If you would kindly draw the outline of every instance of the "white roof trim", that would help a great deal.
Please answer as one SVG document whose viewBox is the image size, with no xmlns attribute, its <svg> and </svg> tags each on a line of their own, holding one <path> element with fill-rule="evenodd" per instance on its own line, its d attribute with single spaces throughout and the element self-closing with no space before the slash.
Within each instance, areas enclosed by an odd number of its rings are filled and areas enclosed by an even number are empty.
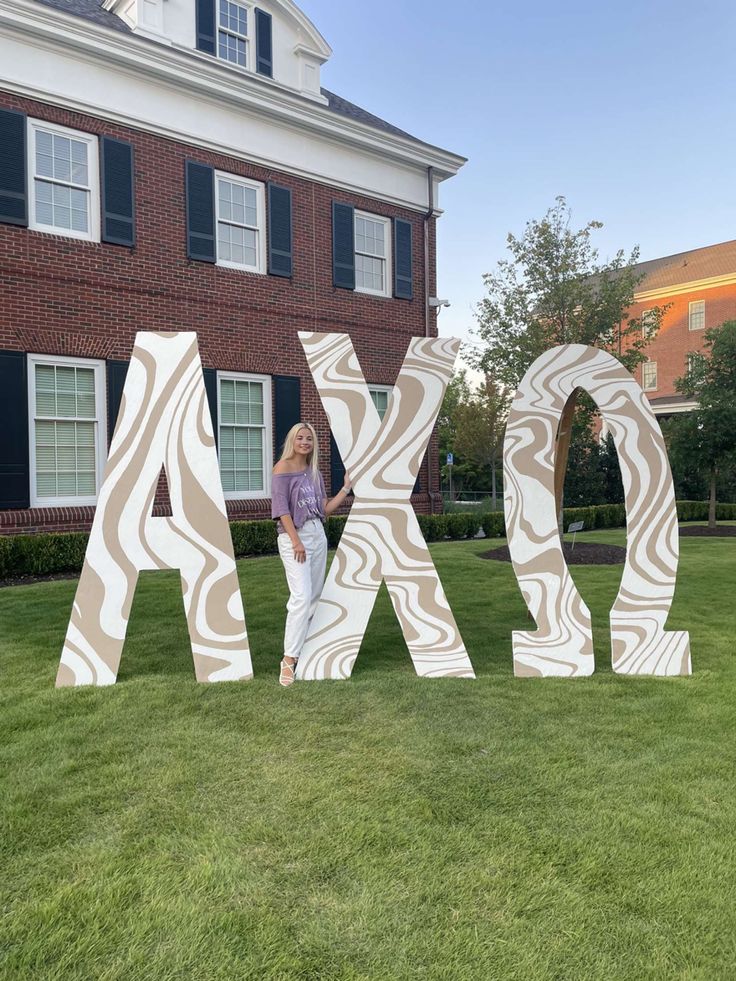
<svg viewBox="0 0 736 981">
<path fill-rule="evenodd" d="M 108 66 L 169 83 L 200 98 L 213 98 L 267 116 L 412 167 L 433 167 L 437 178 L 443 180 L 456 174 L 466 161 L 464 157 L 420 141 L 373 127 L 335 112 L 272 79 L 235 71 L 211 57 L 192 49 L 164 45 L 145 37 L 108 28 L 97 23 L 56 9 L 52 11 L 35 0 L 5 0 L 0 7 L 0 26 L 39 39 L 46 43 L 101 60 Z M 5 84 L 12 90 L 19 91 L 18 86 Z"/>
</svg>

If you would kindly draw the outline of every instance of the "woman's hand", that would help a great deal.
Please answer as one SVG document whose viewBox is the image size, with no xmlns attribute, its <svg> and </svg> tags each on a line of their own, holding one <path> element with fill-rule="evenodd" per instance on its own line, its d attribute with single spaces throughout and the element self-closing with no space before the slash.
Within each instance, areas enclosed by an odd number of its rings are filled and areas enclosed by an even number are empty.
<svg viewBox="0 0 736 981">
<path fill-rule="evenodd" d="M 306 551 L 304 546 L 299 537 L 297 536 L 292 542 L 295 560 L 299 563 L 304 563 L 306 560 Z"/>
</svg>

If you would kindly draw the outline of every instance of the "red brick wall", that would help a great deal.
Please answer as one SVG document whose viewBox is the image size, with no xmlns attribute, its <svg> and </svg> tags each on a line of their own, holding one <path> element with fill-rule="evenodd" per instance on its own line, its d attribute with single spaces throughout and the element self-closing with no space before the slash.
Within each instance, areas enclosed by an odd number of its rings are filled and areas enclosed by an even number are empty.
<svg viewBox="0 0 736 981">
<path fill-rule="evenodd" d="M 393 384 L 412 336 L 425 335 L 424 218 L 421 214 L 77 113 L 0 93 L 0 106 L 17 109 L 36 118 L 86 132 L 116 136 L 134 144 L 137 241 L 134 249 L 70 239 L 0 224 L 0 349 L 128 361 L 137 330 L 197 330 L 203 366 L 222 370 L 298 375 L 302 378 L 302 415 L 317 425 L 326 473 L 329 466 L 329 428 L 297 338 L 298 329 L 349 332 L 368 383 Z M 292 190 L 294 275 L 291 280 L 228 269 L 186 259 L 184 167 L 191 158 L 227 172 L 264 182 L 272 179 Z M 376 214 L 410 220 L 414 231 L 414 299 L 410 301 L 373 297 L 332 287 L 331 202 L 335 199 Z M 0 512 L 0 533 L 43 528 L 88 528 L 92 509 L 62 508 Z M 440 488 L 434 438 L 420 474 L 422 493 L 413 500 L 418 511 L 428 511 L 433 503 L 427 491 Z M 266 517 L 269 502 L 227 502 L 234 517 Z M 429 221 L 430 291 L 435 289 L 435 221 Z M 435 333 L 435 313 L 431 313 L 431 330 Z"/>
<path fill-rule="evenodd" d="M 643 311 L 655 306 L 667 306 L 658 335 L 647 348 L 648 359 L 657 363 L 657 389 L 647 393 L 650 399 L 658 399 L 677 395 L 674 382 L 686 372 L 688 353 L 703 350 L 705 330 L 719 325 L 727 320 L 736 319 L 736 283 L 730 285 L 680 294 L 637 303 L 630 311 L 631 316 L 640 317 Z M 689 302 L 705 301 L 705 328 L 701 330 L 689 330 Z M 637 379 L 641 384 L 642 376 L 640 368 L 637 373 Z"/>
</svg>

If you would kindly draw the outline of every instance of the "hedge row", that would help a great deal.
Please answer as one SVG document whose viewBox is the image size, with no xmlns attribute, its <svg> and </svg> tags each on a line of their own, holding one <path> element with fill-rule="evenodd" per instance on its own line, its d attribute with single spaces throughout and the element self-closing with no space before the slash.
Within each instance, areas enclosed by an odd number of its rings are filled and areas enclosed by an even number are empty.
<svg viewBox="0 0 736 981">
<path fill-rule="evenodd" d="M 25 536 L 0 536 L 0 580 L 22 576 L 79 572 L 82 566 L 88 538 L 87 533 L 51 533 Z M 474 538 L 481 528 L 488 538 L 505 537 L 505 524 L 503 512 L 481 514 L 463 513 L 417 516 L 422 533 L 428 542 Z M 236 557 L 271 554 L 277 551 L 276 525 L 272 520 L 231 522 L 230 528 Z M 623 503 L 564 509 L 564 530 L 573 522 L 584 521 L 586 530 L 623 527 L 627 522 Z M 708 502 L 681 501 L 677 503 L 678 519 L 682 521 L 705 521 L 708 517 Z M 337 547 L 346 519 L 342 516 L 330 516 L 325 524 L 329 548 Z M 718 504 L 717 520 L 736 520 L 736 504 Z"/>
<path fill-rule="evenodd" d="M 708 502 L 695 501 L 678 501 L 677 506 L 678 516 L 678 520 L 683 521 L 707 521 L 709 512 L 709 506 Z M 721 503 L 716 505 L 716 520 L 721 521 L 736 520 L 736 503 Z"/>
</svg>

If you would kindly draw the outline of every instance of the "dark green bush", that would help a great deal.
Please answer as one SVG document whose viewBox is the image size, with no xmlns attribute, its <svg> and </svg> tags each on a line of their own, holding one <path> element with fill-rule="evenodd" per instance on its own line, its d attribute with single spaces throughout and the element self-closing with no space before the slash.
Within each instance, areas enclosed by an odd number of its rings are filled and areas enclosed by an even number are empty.
<svg viewBox="0 0 736 981">
<path fill-rule="evenodd" d="M 51 533 L 34 535 L 0 536 L 0 580 L 29 575 L 39 576 L 81 571 L 88 540 L 88 533 Z M 416 515 L 426 542 L 473 538 L 480 527 L 489 539 L 506 536 L 503 512 L 470 513 L 458 512 L 452 514 Z M 235 557 L 272 554 L 277 551 L 276 523 L 268 520 L 234 522 L 230 524 Z M 625 527 L 626 520 L 624 504 L 607 504 L 589 507 L 567 508 L 563 511 L 565 534 L 571 522 L 585 521 L 585 530 Z M 677 508 L 679 522 L 708 520 L 708 501 L 678 501 Z M 326 520 L 326 532 L 329 548 L 337 548 L 347 517 L 333 515 Z M 717 504 L 716 514 L 719 521 L 736 520 L 736 503 Z"/>
<path fill-rule="evenodd" d="M 325 530 L 329 548 L 336 548 L 342 535 L 347 518 L 343 515 L 330 515 L 327 519 L 325 525 Z"/>
<path fill-rule="evenodd" d="M 275 521 L 254 521 L 231 522 L 230 526 L 235 556 L 271 554 L 277 550 L 277 533 Z"/>
<path fill-rule="evenodd" d="M 483 515 L 481 524 L 484 534 L 490 538 L 505 537 L 505 515 L 501 512 L 494 512 Z"/>
<path fill-rule="evenodd" d="M 471 537 L 471 528 L 473 529 L 472 534 L 473 536 L 481 524 L 476 516 L 465 513 L 454 513 L 445 515 L 446 521 L 446 533 L 449 538 L 453 540 L 459 540 Z"/>
</svg>

